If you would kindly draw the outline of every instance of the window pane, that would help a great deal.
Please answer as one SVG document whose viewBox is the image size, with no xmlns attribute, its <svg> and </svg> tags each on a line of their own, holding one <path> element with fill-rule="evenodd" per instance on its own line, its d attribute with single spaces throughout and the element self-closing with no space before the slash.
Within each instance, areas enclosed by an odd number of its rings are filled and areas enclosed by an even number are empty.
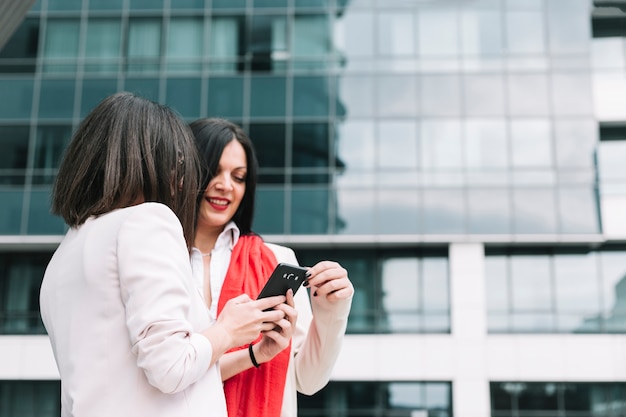
<svg viewBox="0 0 626 417">
<path fill-rule="evenodd" d="M 474 76 L 469 75 L 464 78 L 464 99 L 466 104 L 465 109 L 466 113 L 471 116 L 498 115 L 503 115 L 505 110 L 504 89 L 504 82 L 502 77 L 497 75 L 491 76 L 478 75 Z"/>
<path fill-rule="evenodd" d="M 330 51 L 331 41 L 329 38 L 330 29 L 326 15 L 302 15 L 295 16 L 293 34 L 293 55 L 294 59 L 313 58 L 318 60 L 325 58 Z"/>
<path fill-rule="evenodd" d="M 94 79 L 92 80 L 84 80 L 83 84 L 81 104 L 81 117 L 85 117 L 99 102 L 117 91 L 117 79 Z"/>
<path fill-rule="evenodd" d="M 419 12 L 417 24 L 418 30 L 418 42 L 420 55 L 425 56 L 457 55 L 459 52 L 459 44 L 458 17 L 456 12 L 452 10 L 423 10 Z"/>
<path fill-rule="evenodd" d="M 159 100 L 160 82 L 158 78 L 136 78 L 128 77 L 124 80 L 125 84 L 124 90 L 141 96 L 156 102 L 160 101 Z"/>
<path fill-rule="evenodd" d="M 285 181 L 286 151 L 286 133 L 284 124 L 259 124 L 250 124 L 249 134 L 254 144 L 258 161 L 260 167 L 259 174 L 259 183 L 276 183 L 282 185 Z"/>
<path fill-rule="evenodd" d="M 37 57 L 39 46 L 39 20 L 27 18 L 17 28 L 6 42 L 0 49 L 0 73 L 31 73 L 35 72 L 35 58 Z"/>
<path fill-rule="evenodd" d="M 420 99 L 419 106 L 424 116 L 455 116 L 461 114 L 461 88 L 459 76 L 453 75 L 426 75 L 420 77 L 421 82 L 419 88 Z"/>
<path fill-rule="evenodd" d="M 81 10 L 82 4 L 82 0 L 48 0 L 48 10 Z"/>
<path fill-rule="evenodd" d="M 593 184 L 588 185 L 575 188 L 562 186 L 558 189 L 559 199 L 558 205 L 559 209 L 558 217 L 560 224 L 560 233 L 600 233 L 598 206 L 599 208 L 598 196 Z M 576 210 L 572 210 L 575 206 Z"/>
<path fill-rule="evenodd" d="M 530 255 L 524 256 L 520 255 L 510 257 L 512 308 L 517 311 L 525 312 L 551 312 L 553 308 L 552 298 L 550 257 L 542 255 Z"/>
<path fill-rule="evenodd" d="M 420 289 L 419 286 L 419 264 L 417 258 L 392 258 L 383 260 L 382 265 L 381 281 L 382 297 L 382 307 L 387 329 L 392 332 L 414 332 L 419 330 L 420 326 L 418 321 L 419 317 L 418 311 L 423 308 L 419 302 Z"/>
<path fill-rule="evenodd" d="M 550 126 L 550 122 L 546 120 L 525 120 L 521 121 L 511 121 L 511 133 L 512 160 L 514 168 L 542 167 L 551 166 L 553 159 Z"/>
<path fill-rule="evenodd" d="M 514 227 L 513 232 L 522 234 L 543 233 L 556 233 L 557 231 L 555 216 L 556 212 L 554 191 L 550 189 L 513 189 L 514 219 Z"/>
<path fill-rule="evenodd" d="M 374 85 L 374 78 L 370 76 L 352 76 L 348 75 L 342 77 L 339 81 L 339 100 L 345 111 L 348 114 L 353 118 L 362 116 L 366 117 L 374 115 L 375 98 Z"/>
<path fill-rule="evenodd" d="M 520 74 L 510 74 L 507 78 L 508 89 L 509 109 L 510 113 L 517 116 L 540 115 L 548 115 L 550 110 L 548 94 L 549 91 L 547 75 L 542 74 L 538 75 Z"/>
<path fill-rule="evenodd" d="M 510 11 L 506 13 L 506 20 L 505 25 L 506 33 L 505 37 L 507 45 L 507 51 L 513 54 L 540 54 L 545 51 L 544 38 L 543 14 L 541 12 L 527 11 Z"/>
<path fill-rule="evenodd" d="M 598 274 L 596 268 L 596 257 L 588 254 L 571 254 L 567 255 L 555 255 L 554 260 L 554 269 L 556 293 L 556 305 L 559 317 L 559 330 L 564 331 L 578 332 L 592 330 L 596 332 L 600 329 L 597 325 L 593 326 L 586 319 L 599 317 L 600 311 L 600 290 L 597 278 Z"/>
<path fill-rule="evenodd" d="M 173 108 L 185 118 L 197 118 L 200 116 L 201 88 L 201 80 L 194 78 L 171 78 L 167 80 L 166 99 L 166 104 Z"/>
<path fill-rule="evenodd" d="M 161 50 L 161 21 L 156 19 L 131 19 L 129 22 L 127 51 L 128 55 L 128 69 L 132 72 L 148 72 L 158 70 Z"/>
<path fill-rule="evenodd" d="M 465 233 L 465 203 L 463 197 L 463 193 L 456 189 L 427 189 L 423 191 L 423 214 L 422 223 L 423 233 L 428 234 Z"/>
<path fill-rule="evenodd" d="M 264 234 L 282 234 L 286 233 L 285 222 L 285 192 L 281 189 L 272 188 L 265 186 L 259 186 L 256 193 L 255 208 L 255 216 L 253 228 L 257 233 Z"/>
<path fill-rule="evenodd" d="M 143 10 L 156 9 L 161 9 L 163 6 L 163 0 L 129 0 L 131 9 Z"/>
<path fill-rule="evenodd" d="M 88 4 L 91 10 L 121 10 L 123 5 L 124 0 L 89 0 Z"/>
<path fill-rule="evenodd" d="M 463 165 L 463 161 L 461 131 L 461 127 L 459 121 L 446 121 L 424 120 L 421 125 L 421 164 L 425 169 L 438 170 L 453 168 L 460 169 Z"/>
<path fill-rule="evenodd" d="M 411 13 L 389 12 L 382 12 L 377 15 L 377 20 L 379 33 L 377 37 L 378 39 L 378 52 L 380 55 L 401 56 L 413 56 L 416 52 L 415 16 Z"/>
<path fill-rule="evenodd" d="M 293 125 L 293 143 L 292 166 L 296 168 L 307 167 L 328 168 L 330 163 L 331 158 L 329 144 L 329 126 L 325 123 L 312 123 L 308 124 L 298 123 Z"/>
<path fill-rule="evenodd" d="M 119 62 L 121 43 L 121 23 L 119 20 L 105 19 L 92 19 L 88 21 L 85 54 L 86 61 L 85 66 L 85 71 L 90 72 L 116 72 Z"/>
<path fill-rule="evenodd" d="M 60 415 L 61 409 L 61 385 L 60 381 L 46 381 L 40 380 L 36 381 L 22 380 L 2 380 L 0 383 L 0 416 L 5 417 L 19 416 L 24 417 L 55 417 Z"/>
<path fill-rule="evenodd" d="M 207 97 L 208 103 L 208 114 L 228 118 L 238 118 L 243 116 L 243 77 L 212 77 L 209 81 L 208 93 Z"/>
<path fill-rule="evenodd" d="M 327 117 L 329 114 L 329 105 L 330 93 L 328 87 L 328 81 L 327 77 L 295 77 L 293 81 L 293 95 L 292 99 L 293 105 L 293 114 L 295 117 L 302 116 L 312 116 Z"/>
<path fill-rule="evenodd" d="M 166 57 L 168 64 L 168 70 L 173 71 L 199 71 L 201 68 L 201 63 L 203 48 L 202 40 L 203 42 L 204 23 L 202 18 L 176 18 L 171 20 L 168 32 L 168 37 Z"/>
<path fill-rule="evenodd" d="M 37 128 L 35 148 L 34 167 L 42 184 L 52 184 L 54 179 L 65 149 L 71 138 L 71 126 L 62 126 L 52 125 L 50 126 L 38 126 Z"/>
<path fill-rule="evenodd" d="M 45 72 L 74 72 L 76 69 L 76 60 L 78 56 L 80 22 L 76 20 L 63 20 L 49 19 L 46 24 L 46 36 L 43 67 Z"/>
<path fill-rule="evenodd" d="M 554 54 L 564 54 L 587 53 L 590 46 L 590 39 L 592 39 L 591 26 L 589 23 L 589 2 L 586 0 L 570 0 L 566 3 L 551 1 L 547 2 L 549 32 L 548 30 L 550 51 Z"/>
<path fill-rule="evenodd" d="M 377 153 L 374 134 L 375 130 L 373 122 L 365 121 L 347 121 L 339 126 L 339 135 L 336 141 L 338 149 L 338 157 L 342 161 L 346 168 L 344 175 L 358 175 L 364 171 L 373 171 L 375 166 L 375 161 Z"/>
<path fill-rule="evenodd" d="M 406 76 L 402 75 L 386 76 L 381 75 L 376 77 L 377 95 L 378 100 L 376 100 L 378 115 L 385 117 L 414 117 L 418 112 L 418 108 L 417 101 L 418 97 L 417 90 L 417 78 L 412 75 Z"/>
<path fill-rule="evenodd" d="M 511 233 L 512 224 L 509 193 L 503 189 L 471 189 L 467 191 L 468 195 L 468 232 L 474 234 L 507 234 Z"/>
<path fill-rule="evenodd" d="M 557 120 L 554 122 L 554 126 L 556 149 L 556 160 L 559 168 L 590 168 L 595 167 L 595 155 L 598 138 L 598 134 L 597 123 L 593 120 L 589 119 L 575 120 Z"/>
<path fill-rule="evenodd" d="M 337 20 L 334 33 L 334 43 L 339 53 L 347 57 L 345 58 L 370 56 L 374 55 L 374 45 L 376 45 L 374 34 L 374 15 L 369 12 L 364 12 L 360 11 L 354 12 L 349 11 L 341 15 Z"/>
<path fill-rule="evenodd" d="M 40 101 L 39 106 L 39 118 L 62 118 L 71 119 L 73 115 L 75 90 L 75 80 L 42 80 L 41 85 Z"/>
<path fill-rule="evenodd" d="M 21 234 L 21 224 L 23 201 L 23 190 L 17 190 L 2 186 L 0 189 L 0 201 L 4 202 L 0 206 L 0 234 L 11 235 L 16 235 Z"/>
<path fill-rule="evenodd" d="M 503 28 L 499 11 L 484 10 L 473 10 L 463 10 L 461 18 L 462 38 L 463 55 L 474 56 L 487 56 L 500 55 L 503 51 Z"/>
<path fill-rule="evenodd" d="M 328 188 L 294 187 L 291 196 L 291 230 L 290 232 L 294 234 L 325 234 L 329 233 L 329 220 L 328 210 L 330 205 L 331 195 Z"/>
<path fill-rule="evenodd" d="M 287 30 L 286 20 L 285 16 L 257 15 L 252 16 L 252 22 L 250 28 L 250 41 L 247 45 L 251 60 L 251 67 L 252 71 L 262 71 L 267 72 L 271 71 L 284 70 L 286 58 L 288 57 Z"/>
<path fill-rule="evenodd" d="M 466 166 L 477 171 L 483 170 L 488 171 L 499 168 L 498 172 L 500 172 L 508 166 L 508 144 L 506 126 L 503 121 L 496 121 L 475 119 L 465 121 L 465 128 Z"/>
<path fill-rule="evenodd" d="M 339 189 L 337 192 L 337 204 L 338 216 L 336 228 L 336 233 L 345 234 L 370 234 L 375 232 L 374 221 L 375 194 L 372 190 L 366 189 Z"/>
<path fill-rule="evenodd" d="M 209 42 L 210 70 L 220 72 L 235 72 L 237 68 L 237 59 L 240 54 L 239 46 L 240 42 L 239 36 L 242 23 L 240 19 L 236 17 L 213 17 L 211 23 L 211 32 Z"/>
<path fill-rule="evenodd" d="M 251 79 L 250 110 L 251 117 L 284 117 L 286 110 L 286 80 L 282 77 L 254 77 Z"/>
<path fill-rule="evenodd" d="M 29 126 L 0 126 L 0 148 L 3 152 L 0 152 L 0 170 L 10 169 L 15 170 L 25 170 L 27 166 L 28 156 L 29 134 Z"/>
<path fill-rule="evenodd" d="M 51 199 L 50 201 L 51 190 L 50 186 L 44 188 L 31 191 L 30 196 L 30 201 L 28 217 L 27 234 L 36 235 L 62 235 L 67 231 L 63 220 L 59 217 L 52 215 L 50 212 Z"/>
<path fill-rule="evenodd" d="M 553 74 L 551 79 L 552 85 L 551 99 L 553 103 L 554 115 L 565 115 L 572 116 L 576 115 L 589 116 L 594 114 L 593 104 L 595 101 L 592 92 L 592 83 L 590 74 L 584 73 L 579 74 L 575 73 L 564 74 Z"/>
<path fill-rule="evenodd" d="M 376 217 L 376 227 L 377 233 L 386 234 L 415 234 L 419 233 L 418 219 L 419 213 L 419 195 L 417 190 L 408 190 L 404 189 L 387 189 L 379 190 L 376 194 L 376 198 L 377 204 L 375 213 Z"/>
<path fill-rule="evenodd" d="M 0 100 L 0 119 L 29 119 L 31 115 L 33 88 L 33 79 L 6 79 L 0 81 L 0 91 L 2 91 L 2 100 Z"/>
</svg>

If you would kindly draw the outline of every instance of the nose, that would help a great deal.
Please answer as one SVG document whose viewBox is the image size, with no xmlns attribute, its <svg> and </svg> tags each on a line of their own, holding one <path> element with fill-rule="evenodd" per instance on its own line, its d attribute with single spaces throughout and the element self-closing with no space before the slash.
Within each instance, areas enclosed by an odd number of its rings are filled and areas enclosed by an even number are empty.
<svg viewBox="0 0 626 417">
<path fill-rule="evenodd" d="M 214 178 L 215 182 L 215 187 L 219 190 L 229 191 L 233 189 L 232 185 L 232 181 L 230 177 L 230 175 L 225 174 L 221 174 Z"/>
</svg>

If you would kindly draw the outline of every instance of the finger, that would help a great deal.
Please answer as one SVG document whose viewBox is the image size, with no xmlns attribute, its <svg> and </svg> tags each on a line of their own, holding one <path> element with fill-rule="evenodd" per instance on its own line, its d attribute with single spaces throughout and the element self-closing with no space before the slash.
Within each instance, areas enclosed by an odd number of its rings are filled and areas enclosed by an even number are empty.
<svg viewBox="0 0 626 417">
<path fill-rule="evenodd" d="M 286 301 L 287 305 L 292 306 L 290 307 L 295 307 L 295 304 L 293 291 L 290 287 L 290 289 L 288 289 L 286 296 Z"/>
<path fill-rule="evenodd" d="M 247 294 L 243 293 L 236 297 L 235 297 L 228 301 L 231 302 L 235 304 L 239 304 L 243 303 L 248 302 L 251 300 L 249 296 Z"/>
<path fill-rule="evenodd" d="M 264 310 L 268 309 L 281 304 L 286 301 L 286 297 L 282 295 L 278 296 L 267 297 L 253 301 L 255 307 Z"/>
</svg>

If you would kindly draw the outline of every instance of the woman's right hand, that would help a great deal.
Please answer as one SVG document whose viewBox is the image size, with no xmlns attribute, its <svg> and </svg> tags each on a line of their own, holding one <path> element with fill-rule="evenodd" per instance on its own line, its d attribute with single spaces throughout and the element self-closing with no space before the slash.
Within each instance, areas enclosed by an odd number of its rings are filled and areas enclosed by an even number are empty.
<svg viewBox="0 0 626 417">
<path fill-rule="evenodd" d="M 222 311 L 218 317 L 215 326 L 221 326 L 229 336 L 230 342 L 226 350 L 250 343 L 256 339 L 261 332 L 265 332 L 273 329 L 276 322 L 280 320 L 284 317 L 284 313 L 280 310 L 266 310 L 286 302 L 286 296 L 276 296 L 264 298 L 257 300 L 251 300 L 247 294 L 243 294 L 226 302 Z"/>
</svg>

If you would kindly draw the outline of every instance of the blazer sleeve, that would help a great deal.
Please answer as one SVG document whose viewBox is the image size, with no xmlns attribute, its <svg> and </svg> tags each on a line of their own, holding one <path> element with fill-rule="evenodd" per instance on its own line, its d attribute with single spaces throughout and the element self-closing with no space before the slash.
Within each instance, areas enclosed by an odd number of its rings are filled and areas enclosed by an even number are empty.
<svg viewBox="0 0 626 417">
<path fill-rule="evenodd" d="M 188 252 L 180 223 L 175 215 L 166 205 L 146 203 L 130 215 L 122 226 L 118 239 L 118 260 L 121 292 L 126 311 L 126 321 L 133 352 L 137 357 L 137 364 L 144 372 L 150 384 L 166 393 L 175 393 L 183 390 L 204 376 L 209 368 L 212 354 L 212 347 L 208 339 L 196 331 L 189 319 L 195 295 L 192 290 L 191 269 Z"/>
<path fill-rule="evenodd" d="M 315 299 L 310 297 L 310 291 L 303 288 L 296 293 L 295 301 L 298 314 L 297 325 L 292 341 L 292 348 L 294 352 L 293 364 L 295 368 L 296 386 L 297 391 L 306 395 L 312 395 L 324 387 L 328 382 L 340 351 L 346 330 L 352 299 L 342 300 L 329 308 L 325 308 L 315 303 Z M 292 249 L 276 245 L 271 246 L 279 262 L 297 263 L 296 257 Z"/>
</svg>

